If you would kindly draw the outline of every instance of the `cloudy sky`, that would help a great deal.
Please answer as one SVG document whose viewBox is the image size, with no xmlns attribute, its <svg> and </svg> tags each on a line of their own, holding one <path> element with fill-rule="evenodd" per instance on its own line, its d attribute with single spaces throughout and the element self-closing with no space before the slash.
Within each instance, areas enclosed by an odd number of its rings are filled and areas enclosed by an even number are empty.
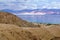
<svg viewBox="0 0 60 40">
<path fill-rule="evenodd" d="M 60 9 L 60 0 L 0 0 L 0 10 L 3 9 L 10 9 L 17 10 L 30 9 L 41 9 L 45 8 L 50 9 Z"/>
</svg>

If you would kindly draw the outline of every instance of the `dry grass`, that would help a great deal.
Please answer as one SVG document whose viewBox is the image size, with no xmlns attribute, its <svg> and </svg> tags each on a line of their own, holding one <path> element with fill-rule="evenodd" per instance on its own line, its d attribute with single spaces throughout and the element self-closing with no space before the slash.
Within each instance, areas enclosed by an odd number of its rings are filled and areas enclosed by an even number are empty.
<svg viewBox="0 0 60 40">
<path fill-rule="evenodd" d="M 46 29 L 52 33 L 50 34 L 52 34 L 57 37 L 60 37 L 60 25 L 54 25 L 50 26 L 47 28 Z"/>
<path fill-rule="evenodd" d="M 37 28 L 39 27 L 34 28 L 30 27 L 19 27 L 15 25 L 7 24 L 0 24 L 0 37 L 1 39 L 0 40 L 48 40 L 53 37 L 48 31 L 43 28 Z M 47 35 L 46 36 L 46 34 L 47 34 Z"/>
<path fill-rule="evenodd" d="M 22 28 L 19 27 L 15 25 L 7 24 L 0 24 L 0 40 L 36 40 L 40 38 L 38 38 L 30 32 L 22 29 Z"/>
<path fill-rule="evenodd" d="M 57 29 L 57 27 L 53 27 L 53 28 L 51 28 L 49 27 L 49 28 L 45 28 L 45 27 L 18 27 L 18 26 L 12 24 L 0 24 L 0 40 L 51 40 L 51 39 L 54 40 L 54 39 L 59 39 L 60 37 L 59 35 L 60 35 L 59 30 L 60 30 L 60 28 Z M 53 31 L 52 29 L 54 29 Z M 58 34 L 55 34 L 58 33 Z M 51 31 L 50 30 L 51 29 Z M 54 30 L 56 30 L 54 31 Z M 56 33 L 55 32 L 56 31 Z M 50 28 L 50 29 L 49 28 Z M 49 30 L 48 30 L 49 29 Z"/>
<path fill-rule="evenodd" d="M 30 32 L 34 35 L 36 35 L 36 37 L 42 40 L 49 40 L 54 37 L 52 34 L 51 35 L 49 31 L 47 31 L 44 27 L 40 28 L 42 27 L 39 28 L 38 27 L 34 28 L 26 28 L 28 29 L 24 28 L 24 30 L 26 30 Z"/>
</svg>

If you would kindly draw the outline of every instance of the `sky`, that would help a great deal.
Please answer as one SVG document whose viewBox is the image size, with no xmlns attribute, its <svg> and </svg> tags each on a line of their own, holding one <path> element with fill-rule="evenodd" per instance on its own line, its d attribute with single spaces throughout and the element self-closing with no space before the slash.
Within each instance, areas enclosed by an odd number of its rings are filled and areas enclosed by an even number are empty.
<svg viewBox="0 0 60 40">
<path fill-rule="evenodd" d="M 30 9 L 41 9 L 45 8 L 50 9 L 60 9 L 60 0 L 0 0 L 0 10 L 3 9 L 8 9 L 17 10 Z"/>
</svg>

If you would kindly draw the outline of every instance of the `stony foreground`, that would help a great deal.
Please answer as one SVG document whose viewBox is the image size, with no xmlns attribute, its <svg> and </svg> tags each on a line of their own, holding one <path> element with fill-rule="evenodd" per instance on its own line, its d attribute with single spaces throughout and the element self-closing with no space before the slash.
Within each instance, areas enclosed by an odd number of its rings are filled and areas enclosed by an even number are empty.
<svg viewBox="0 0 60 40">
<path fill-rule="evenodd" d="M 39 28 L 37 27 L 19 27 L 15 25 L 9 24 L 0 24 L 0 40 L 60 40 L 60 27 L 54 26 L 52 28 L 50 27 L 44 27 L 44 26 Z M 54 30 L 53 31 L 53 29 L 54 29 Z"/>
</svg>

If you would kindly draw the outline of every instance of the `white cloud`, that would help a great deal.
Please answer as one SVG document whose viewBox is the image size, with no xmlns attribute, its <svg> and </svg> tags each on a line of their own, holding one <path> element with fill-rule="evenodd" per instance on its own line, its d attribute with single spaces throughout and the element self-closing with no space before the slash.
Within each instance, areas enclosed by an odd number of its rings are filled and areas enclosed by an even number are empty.
<svg viewBox="0 0 60 40">
<path fill-rule="evenodd" d="M 26 7 L 27 5 L 27 9 L 37 9 L 37 5 L 35 4 L 27 4 Z"/>
<path fill-rule="evenodd" d="M 36 12 L 38 13 L 32 12 L 23 12 L 25 13 L 20 13 L 15 15 L 45 15 L 47 13 L 41 12 Z"/>
<path fill-rule="evenodd" d="M 47 8 L 47 6 L 42 6 L 42 8 Z"/>
<path fill-rule="evenodd" d="M 17 0 L 0 0 L 0 2 L 12 2 Z"/>
<path fill-rule="evenodd" d="M 17 10 L 30 9 L 39 9 L 37 8 L 41 9 L 45 8 L 52 9 L 53 8 L 58 9 L 59 8 L 60 10 L 60 2 L 58 2 L 50 0 L 50 2 L 49 4 L 48 2 L 49 0 L 0 0 L 0 2 L 2 2 L 0 5 L 0 9 L 4 9 L 2 8 L 6 9 L 10 9 Z M 4 6 L 5 5 L 7 6 Z"/>
</svg>

